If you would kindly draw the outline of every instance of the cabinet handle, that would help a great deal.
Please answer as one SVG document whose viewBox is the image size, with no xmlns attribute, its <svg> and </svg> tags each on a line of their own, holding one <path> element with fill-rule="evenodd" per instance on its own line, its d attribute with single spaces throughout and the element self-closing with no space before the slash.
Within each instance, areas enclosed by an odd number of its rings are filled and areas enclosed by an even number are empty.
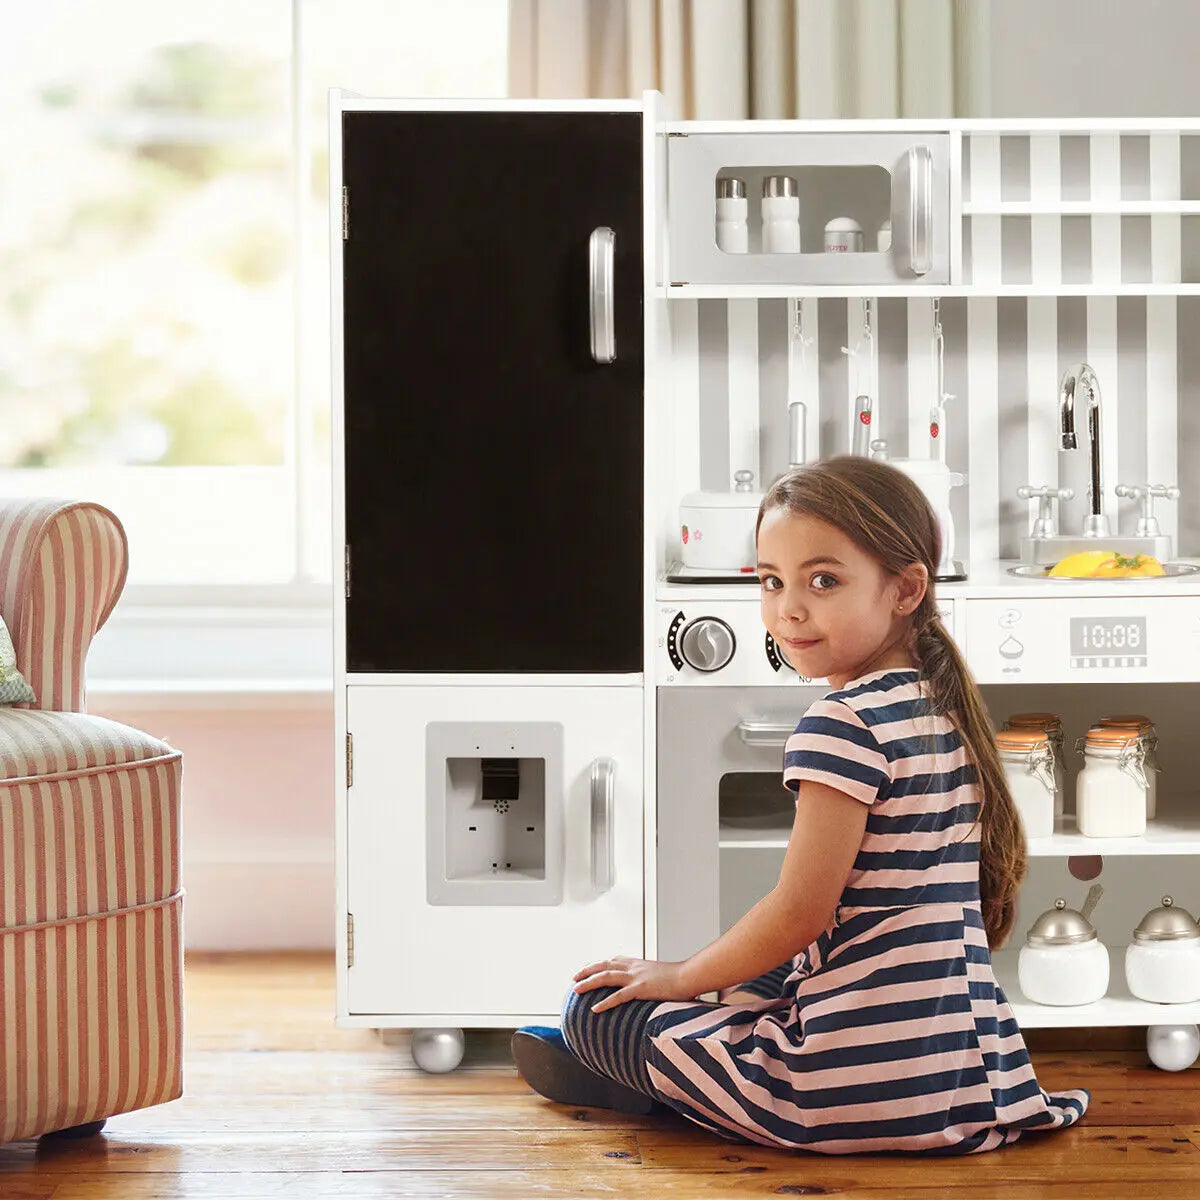
<svg viewBox="0 0 1200 1200">
<path fill-rule="evenodd" d="M 591 773 L 591 818 L 592 878 L 593 885 L 598 892 L 602 893 L 612 888 L 614 880 L 614 815 L 615 793 L 615 765 L 611 759 L 603 758 L 593 761 Z"/>
<path fill-rule="evenodd" d="M 932 268 L 933 155 L 928 146 L 918 145 L 907 150 L 908 210 L 906 215 L 908 238 L 908 268 L 912 274 L 919 276 L 928 273 Z"/>
<path fill-rule="evenodd" d="M 737 726 L 737 734 L 746 746 L 753 747 L 783 747 L 795 729 L 794 724 L 761 720 L 743 719 Z"/>
<path fill-rule="evenodd" d="M 589 240 L 589 306 L 591 355 L 597 363 L 609 364 L 616 358 L 614 318 L 614 266 L 615 232 L 606 225 L 594 229 Z"/>
</svg>

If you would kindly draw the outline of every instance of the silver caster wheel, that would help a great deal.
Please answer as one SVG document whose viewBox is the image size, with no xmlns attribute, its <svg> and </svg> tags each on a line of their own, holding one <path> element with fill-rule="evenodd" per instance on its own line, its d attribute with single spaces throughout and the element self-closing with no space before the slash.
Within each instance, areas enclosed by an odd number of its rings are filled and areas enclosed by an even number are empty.
<svg viewBox="0 0 1200 1200">
<path fill-rule="evenodd" d="M 1188 1069 L 1200 1056 L 1200 1032 L 1196 1025 L 1151 1025 L 1147 1031 L 1147 1049 L 1150 1060 L 1158 1068 L 1167 1071 L 1178 1071 Z"/>
<path fill-rule="evenodd" d="M 463 1031 L 459 1028 L 413 1029 L 411 1037 L 411 1052 L 416 1065 L 426 1073 L 446 1073 L 458 1068 L 464 1055 L 465 1043 Z"/>
</svg>

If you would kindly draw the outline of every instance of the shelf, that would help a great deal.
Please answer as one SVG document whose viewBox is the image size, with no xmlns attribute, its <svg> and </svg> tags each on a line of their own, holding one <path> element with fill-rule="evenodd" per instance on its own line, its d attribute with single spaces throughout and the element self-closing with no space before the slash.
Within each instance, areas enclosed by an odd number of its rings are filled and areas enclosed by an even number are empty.
<svg viewBox="0 0 1200 1200">
<path fill-rule="evenodd" d="M 1109 856 L 1155 856 L 1200 854 L 1200 805 L 1195 805 L 1198 815 L 1164 817 L 1149 823 L 1145 837 L 1136 838 L 1087 838 L 1075 830 L 1074 817 L 1059 818 L 1060 831 L 1050 838 L 1031 839 L 1028 845 L 1028 855 L 1032 857 Z M 719 848 L 733 850 L 785 849 L 788 842 L 791 827 L 778 819 L 773 822 L 765 819 L 760 823 L 733 826 L 722 823 L 719 828 Z M 1160 804 L 1181 808 L 1187 801 L 1160 798 Z"/>
<path fill-rule="evenodd" d="M 1110 983 L 1107 995 L 1096 1003 L 1082 1006 L 1051 1006 L 1035 1004 L 1024 999 L 1017 984 L 1019 947 L 993 954 L 993 964 L 996 976 L 1012 1008 L 1018 1024 L 1023 1028 L 1056 1028 L 1200 1023 L 1200 1003 L 1174 1004 L 1157 1004 L 1135 999 L 1128 991 L 1124 975 L 1125 946 L 1109 946 L 1110 962 Z"/>
<path fill-rule="evenodd" d="M 1200 201 L 1167 200 L 1129 201 L 1116 200 L 1103 202 L 1083 201 L 1047 202 L 1037 201 L 963 202 L 962 215 L 967 217 L 977 215 L 1016 216 L 1109 215 L 1132 216 L 1159 215 L 1200 215 Z"/>
<path fill-rule="evenodd" d="M 684 283 L 656 287 L 655 293 L 659 298 L 689 300 L 708 299 L 839 298 L 892 297 L 907 298 L 1080 296 L 1085 297 L 1152 296 L 1200 296 L 1200 283 L 1092 284 L 991 284 L 903 285 L 883 284 L 866 286 L 706 283 Z"/>
</svg>

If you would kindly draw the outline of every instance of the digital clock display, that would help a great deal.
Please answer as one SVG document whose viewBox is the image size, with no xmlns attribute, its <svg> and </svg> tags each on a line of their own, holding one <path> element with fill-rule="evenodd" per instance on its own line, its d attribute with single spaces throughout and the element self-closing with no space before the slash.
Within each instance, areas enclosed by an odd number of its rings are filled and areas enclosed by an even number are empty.
<svg viewBox="0 0 1200 1200">
<path fill-rule="evenodd" d="M 1070 622 L 1070 646 L 1071 666 L 1082 668 L 1144 667 L 1148 666 L 1147 649 L 1147 626 L 1145 617 L 1119 617 L 1091 618 L 1071 617 Z"/>
</svg>

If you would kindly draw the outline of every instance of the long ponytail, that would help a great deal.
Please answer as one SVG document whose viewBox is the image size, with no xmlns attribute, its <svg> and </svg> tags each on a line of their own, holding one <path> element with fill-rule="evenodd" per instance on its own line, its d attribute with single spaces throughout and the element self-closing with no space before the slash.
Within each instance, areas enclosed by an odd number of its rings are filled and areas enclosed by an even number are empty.
<svg viewBox="0 0 1200 1200">
<path fill-rule="evenodd" d="M 980 890 L 983 920 L 990 948 L 998 949 L 1008 941 L 1015 920 L 1015 897 L 1027 869 L 1025 837 L 997 751 L 991 721 L 978 689 L 962 657 L 939 618 L 933 597 L 927 592 L 914 617 L 916 655 L 931 712 L 946 714 L 955 724 L 976 766 L 980 799 Z"/>
</svg>

